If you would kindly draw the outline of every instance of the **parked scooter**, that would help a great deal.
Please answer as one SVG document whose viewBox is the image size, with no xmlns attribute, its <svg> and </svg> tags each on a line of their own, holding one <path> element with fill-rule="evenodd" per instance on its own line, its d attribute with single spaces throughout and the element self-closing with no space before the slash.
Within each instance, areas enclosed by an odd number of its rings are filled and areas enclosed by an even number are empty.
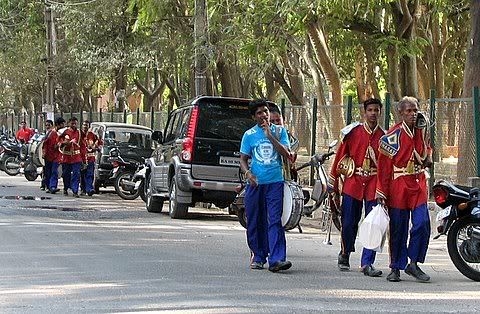
<svg viewBox="0 0 480 314">
<path fill-rule="evenodd" d="M 436 204 L 444 209 L 437 214 L 436 220 L 440 223 L 436 230 L 440 233 L 433 239 L 436 239 L 443 235 L 447 235 L 447 246 L 449 255 L 456 268 L 465 276 L 475 281 L 480 281 L 480 189 L 478 188 L 456 185 L 446 181 L 440 180 L 434 185 L 432 190 Z"/>
<path fill-rule="evenodd" d="M 111 156 L 107 159 L 112 163 L 113 167 L 110 179 L 114 181 L 114 187 L 116 192 L 122 199 L 129 200 L 133 200 L 137 198 L 140 194 L 140 189 L 135 190 L 135 184 L 131 182 L 133 177 L 138 168 L 139 163 L 134 161 L 130 161 L 126 160 L 121 157 L 120 152 L 117 148 L 112 148 L 109 154 Z"/>
<path fill-rule="evenodd" d="M 17 176 L 20 172 L 21 162 L 25 157 L 27 153 L 27 146 L 19 142 L 14 138 L 2 141 L 3 152 L 0 158 L 0 168 L 6 173 L 11 176 Z"/>
</svg>

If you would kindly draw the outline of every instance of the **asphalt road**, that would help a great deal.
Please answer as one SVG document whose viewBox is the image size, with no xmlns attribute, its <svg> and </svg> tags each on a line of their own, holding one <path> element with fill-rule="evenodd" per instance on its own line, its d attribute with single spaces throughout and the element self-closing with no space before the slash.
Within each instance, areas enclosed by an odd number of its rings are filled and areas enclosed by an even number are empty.
<svg viewBox="0 0 480 314">
<path fill-rule="evenodd" d="M 303 235 L 295 231 L 287 233 L 288 255 L 293 264 L 292 270 L 284 273 L 271 273 L 266 270 L 252 271 L 248 269 L 249 253 L 246 246 L 245 233 L 234 217 L 218 211 L 195 210 L 187 220 L 172 220 L 165 214 L 151 214 L 146 212 L 141 201 L 123 201 L 110 191 L 90 198 L 86 197 L 78 199 L 61 195 L 47 195 L 38 188 L 39 182 L 28 182 L 21 176 L 9 177 L 2 173 L 0 177 L 0 313 L 110 313 L 114 312 L 203 313 L 301 313 L 327 311 L 358 312 L 474 312 L 480 311 L 480 285 L 465 278 L 456 270 L 447 255 L 445 240 L 432 240 L 424 270 L 432 276 L 432 282 L 427 284 L 418 283 L 403 273 L 401 283 L 389 283 L 384 278 L 368 278 L 358 271 L 360 249 L 351 257 L 352 271 L 339 273 L 336 266 L 336 258 L 339 248 L 338 234 L 333 235 L 331 247 L 323 244 L 325 235 L 311 227 L 305 227 Z M 378 254 L 377 266 L 387 273 L 388 253 Z M 50 196 L 52 199 L 34 200 L 17 199 L 17 196 Z M 316 221 L 308 220 L 305 224 L 313 226 Z"/>
</svg>

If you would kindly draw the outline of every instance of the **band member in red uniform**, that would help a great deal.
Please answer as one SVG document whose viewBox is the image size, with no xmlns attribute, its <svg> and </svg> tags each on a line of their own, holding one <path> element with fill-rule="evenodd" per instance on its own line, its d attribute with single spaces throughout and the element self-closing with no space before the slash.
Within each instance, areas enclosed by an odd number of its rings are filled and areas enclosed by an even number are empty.
<svg viewBox="0 0 480 314">
<path fill-rule="evenodd" d="M 403 121 L 395 125 L 380 139 L 376 195 L 378 202 L 388 206 L 390 219 L 390 232 L 389 241 L 391 273 L 387 277 L 387 281 L 396 282 L 400 281 L 400 270 L 422 282 L 430 281 L 430 277 L 421 270 L 417 264 L 425 261 L 430 235 L 430 222 L 427 204 L 427 184 L 425 174 L 425 168 L 431 166 L 431 150 L 428 137 L 428 124 L 422 128 L 418 128 L 416 123 L 419 115 L 418 100 L 412 97 L 404 97 L 398 104 L 398 109 Z M 411 223 L 409 242 L 407 247 L 410 219 Z M 411 260 L 407 266 L 407 256 Z"/>
<path fill-rule="evenodd" d="M 342 212 L 341 221 L 342 225 L 341 236 L 341 251 L 338 258 L 338 266 L 340 270 L 349 270 L 350 266 L 349 261 L 350 253 L 355 251 L 355 240 L 358 229 L 358 225 L 362 215 L 362 208 L 365 207 L 365 216 L 369 213 L 376 204 L 375 193 L 379 138 L 384 135 L 384 131 L 379 127 L 378 122 L 382 106 L 381 101 L 377 99 L 368 99 L 363 103 L 365 123 L 357 122 L 349 125 L 342 130 L 343 139 L 335 158 L 330 175 L 329 189 L 335 193 L 336 198 L 339 194 L 339 177 L 341 173 L 345 175 L 342 194 Z M 376 277 L 381 276 L 382 271 L 374 269 L 375 251 L 363 249 L 361 260 L 362 272 L 367 276 Z"/>
<path fill-rule="evenodd" d="M 94 180 L 94 174 L 96 153 L 101 145 L 101 140 L 94 133 L 90 131 L 90 123 L 87 119 L 83 123 L 82 128 L 84 140 L 85 142 L 83 146 L 83 153 L 85 156 L 87 162 L 86 167 L 82 172 L 82 176 L 81 181 L 82 191 L 90 196 L 94 195 L 94 188 L 93 184 Z"/>
<path fill-rule="evenodd" d="M 35 133 L 35 130 L 27 127 L 25 121 L 22 121 L 19 126 L 20 126 L 20 128 L 17 132 L 16 134 L 16 138 L 19 142 L 24 143 L 28 143 L 28 142 Z"/>
<path fill-rule="evenodd" d="M 75 116 L 69 119 L 69 128 L 64 131 L 59 137 L 60 148 L 63 154 L 63 159 L 62 163 L 63 171 L 62 173 L 64 185 L 64 195 L 68 195 L 68 187 L 72 190 L 74 197 L 79 197 L 78 193 L 80 180 L 80 172 L 83 160 L 81 155 L 81 151 L 83 143 L 81 132 L 77 127 L 78 120 Z"/>
<path fill-rule="evenodd" d="M 58 171 L 59 165 L 62 160 L 62 155 L 59 150 L 58 139 L 59 130 L 64 128 L 65 121 L 61 116 L 55 120 L 55 128 L 53 128 L 48 132 L 45 140 L 43 146 L 43 151 L 46 168 L 45 173 L 49 172 L 49 178 L 46 182 L 47 193 L 55 194 L 59 191 L 58 186 Z M 47 164 L 50 164 L 49 170 L 48 168 Z"/>
<path fill-rule="evenodd" d="M 49 187 L 49 183 L 50 179 L 52 162 L 51 157 L 50 159 L 51 154 L 47 154 L 50 147 L 46 146 L 46 144 L 51 134 L 54 129 L 52 120 L 46 120 L 45 123 L 45 128 L 46 132 L 42 147 L 42 156 L 44 160 L 44 164 L 42 177 L 41 188 L 43 190 L 47 190 L 48 192 Z"/>
</svg>

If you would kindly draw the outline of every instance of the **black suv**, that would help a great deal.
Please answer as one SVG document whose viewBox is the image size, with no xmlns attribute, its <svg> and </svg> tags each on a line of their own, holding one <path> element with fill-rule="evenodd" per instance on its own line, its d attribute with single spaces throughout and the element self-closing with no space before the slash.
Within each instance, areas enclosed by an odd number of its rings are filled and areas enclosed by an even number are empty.
<svg viewBox="0 0 480 314">
<path fill-rule="evenodd" d="M 189 206 L 194 206 L 196 202 L 212 203 L 221 208 L 228 207 L 233 201 L 236 194 L 235 190 L 239 183 L 239 154 L 241 140 L 244 132 L 255 125 L 248 110 L 248 99 L 203 96 L 195 99 L 188 105 L 180 107 L 169 114 L 168 121 L 163 134 L 159 131 L 155 131 L 152 136 L 160 145 L 153 153 L 151 158 L 146 161 L 147 166 L 145 192 L 147 200 L 146 207 L 149 212 L 161 212 L 164 201 L 169 200 L 169 213 L 172 218 L 186 218 Z"/>
</svg>

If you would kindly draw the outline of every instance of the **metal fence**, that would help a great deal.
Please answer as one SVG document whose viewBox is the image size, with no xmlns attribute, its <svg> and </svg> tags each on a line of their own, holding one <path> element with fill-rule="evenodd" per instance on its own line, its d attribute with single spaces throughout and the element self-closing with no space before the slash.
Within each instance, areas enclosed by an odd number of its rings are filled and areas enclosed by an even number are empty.
<svg viewBox="0 0 480 314">
<path fill-rule="evenodd" d="M 105 112 L 99 111 L 101 112 L 61 113 L 55 114 L 55 118 L 62 117 L 67 121 L 73 116 L 79 119 L 80 123 L 86 120 L 93 122 L 113 122 L 135 124 L 149 127 L 155 130 L 163 130 L 167 120 L 167 112 L 143 112 L 137 111 L 132 113 L 128 112 Z M 29 127 L 37 129 L 39 132 L 43 132 L 45 129 L 44 125 L 47 118 L 45 113 L 25 113 L 21 115 L 16 115 L 12 113 L 0 115 L 0 125 L 2 133 L 7 133 L 13 136 L 18 129 L 21 121 L 25 121 Z"/>
<path fill-rule="evenodd" d="M 362 120 L 363 105 L 354 104 L 351 97 L 348 97 L 345 106 L 333 105 L 318 106 L 315 98 L 305 106 L 294 106 L 287 104 L 282 100 L 281 105 L 287 127 L 299 140 L 300 145 L 298 162 L 307 161 L 312 154 L 325 152 L 332 141 L 339 138 L 339 130 L 349 123 Z M 468 106 L 472 106 L 475 102 L 479 107 L 478 88 L 477 95 L 470 98 L 452 99 L 435 99 L 434 91 L 429 99 L 420 101 L 420 110 L 426 113 L 430 118 L 432 125 L 431 132 L 434 151 L 434 165 L 432 173 L 431 184 L 436 179 L 447 179 L 457 183 L 458 146 L 460 138 L 460 126 L 464 121 Z M 75 116 L 81 120 L 119 122 L 142 125 L 159 130 L 163 130 L 167 120 L 167 112 L 142 112 L 138 110 L 132 113 L 124 112 L 90 112 L 58 114 L 54 117 L 63 116 L 67 121 L 71 116 Z M 19 124 L 23 119 L 29 126 L 44 131 L 45 114 L 26 114 L 20 115 L 8 114 L 0 115 L 0 126 L 3 132 L 15 133 Z M 391 102 L 388 93 L 384 100 L 384 110 L 381 124 L 386 130 L 396 123 L 396 102 Z M 311 180 L 312 174 L 307 171 L 300 174 L 301 182 L 307 184 Z M 480 141 L 480 131 L 476 131 L 476 136 Z M 325 167 L 329 168 L 328 161 Z M 479 170 L 480 165 L 476 165 Z"/>
<path fill-rule="evenodd" d="M 304 106 L 294 106 L 282 103 L 286 126 L 299 140 L 300 144 L 298 162 L 306 162 L 311 154 L 325 152 L 332 141 L 339 138 L 339 133 L 331 130 L 337 130 L 354 121 L 362 121 L 363 104 L 354 104 L 350 96 L 343 106 L 334 105 L 318 106 L 315 100 Z M 420 101 L 420 110 L 426 114 L 431 121 L 431 139 L 434 150 L 434 164 L 431 170 L 430 184 L 432 185 L 435 180 L 444 179 L 457 182 L 457 168 L 459 153 L 459 145 L 461 130 L 460 125 L 464 123 L 468 106 L 479 106 L 480 101 L 477 88 L 477 95 L 470 98 L 447 99 L 449 98 L 436 99 L 433 91 L 430 99 Z M 397 102 L 391 102 L 388 93 L 384 100 L 384 107 L 381 125 L 386 131 L 397 122 L 399 118 L 396 114 Z M 312 174 L 307 172 L 300 173 L 300 179 L 304 184 L 309 183 Z M 341 117 L 332 117 L 332 113 L 335 108 L 338 115 L 340 109 Z M 331 161 L 326 163 L 327 170 L 330 166 Z M 478 130 L 475 136 L 480 139 Z M 340 127 L 334 123 L 341 123 Z"/>
</svg>

